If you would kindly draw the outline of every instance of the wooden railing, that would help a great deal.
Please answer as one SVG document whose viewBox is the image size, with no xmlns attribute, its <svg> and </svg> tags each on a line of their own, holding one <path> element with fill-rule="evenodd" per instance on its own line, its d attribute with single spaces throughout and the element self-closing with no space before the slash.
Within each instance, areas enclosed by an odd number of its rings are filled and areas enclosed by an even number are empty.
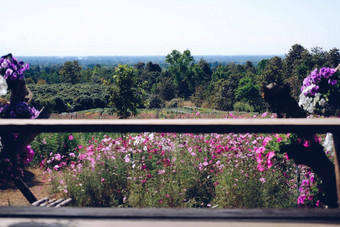
<svg viewBox="0 0 340 227">
<path fill-rule="evenodd" d="M 336 118 L 326 119 L 188 119 L 144 120 L 24 120 L 0 119 L 0 133 L 25 132 L 32 132 L 36 133 L 45 132 L 180 132 L 203 133 L 268 133 L 292 133 L 294 132 L 301 133 L 307 132 L 322 133 L 332 132 L 335 144 L 334 148 L 335 160 L 335 170 L 337 182 L 338 198 L 340 198 L 340 180 L 339 161 L 340 153 L 339 149 L 340 123 L 340 119 Z M 336 213 L 336 218 L 340 219 L 340 214 Z M 2 212 L 0 208 L 0 217 Z"/>
<path fill-rule="evenodd" d="M 274 133 L 297 132 L 308 132 L 323 133 L 330 132 L 337 134 L 340 130 L 340 119 L 336 118 L 318 119 L 304 119 L 298 118 L 296 119 L 172 119 L 138 120 L 80 120 L 76 119 L 68 120 L 38 120 L 0 119 L 0 132 L 20 132 L 24 131 L 29 132 L 112 132 L 182 132 L 205 133 L 215 132 L 220 133 L 226 133 L 230 132 L 237 133 Z"/>
</svg>

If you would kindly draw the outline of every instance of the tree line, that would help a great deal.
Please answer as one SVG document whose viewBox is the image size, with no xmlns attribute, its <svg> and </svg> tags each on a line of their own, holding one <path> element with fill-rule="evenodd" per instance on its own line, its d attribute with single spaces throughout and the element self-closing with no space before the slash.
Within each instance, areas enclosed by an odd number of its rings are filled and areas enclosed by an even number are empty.
<svg viewBox="0 0 340 227">
<path fill-rule="evenodd" d="M 58 112 L 62 111 L 110 106 L 117 111 L 125 108 L 129 112 L 126 106 L 130 106 L 132 111 L 127 115 L 135 113 L 134 109 L 143 107 L 160 108 L 170 103 L 174 104 L 178 100 L 189 100 L 198 107 L 205 107 L 221 110 L 256 111 L 260 112 L 268 109 L 261 96 L 261 86 L 274 82 L 280 85 L 289 84 L 292 96 L 297 99 L 300 93 L 300 88 L 303 80 L 314 68 L 327 67 L 336 67 L 340 62 L 340 51 L 336 47 L 325 52 L 321 47 L 316 47 L 309 50 L 298 44 L 294 44 L 284 58 L 277 56 L 262 60 L 255 65 L 250 60 L 241 65 L 233 63 L 225 65 L 208 63 L 203 57 L 197 63 L 189 50 L 181 51 L 174 50 L 165 57 L 168 67 L 161 67 L 158 63 L 148 62 L 139 62 L 133 66 L 105 67 L 98 64 L 92 67 L 82 68 L 77 61 L 67 61 L 62 66 L 56 65 L 42 67 L 35 65 L 25 72 L 26 81 L 34 91 L 42 89 L 56 89 L 49 95 L 50 102 L 54 103 L 54 109 Z M 76 86 L 71 95 L 65 92 L 65 87 Z M 48 98 L 37 95 L 42 105 Z M 92 100 L 80 103 L 79 100 L 86 100 L 85 96 Z M 120 98 L 131 99 L 123 102 Z M 97 91 L 88 89 L 96 87 Z"/>
</svg>

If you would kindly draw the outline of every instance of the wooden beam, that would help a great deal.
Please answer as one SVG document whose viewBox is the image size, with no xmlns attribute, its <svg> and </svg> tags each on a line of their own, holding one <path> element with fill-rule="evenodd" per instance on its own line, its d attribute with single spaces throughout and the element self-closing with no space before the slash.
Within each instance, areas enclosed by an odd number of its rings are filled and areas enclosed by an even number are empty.
<svg viewBox="0 0 340 227">
<path fill-rule="evenodd" d="M 338 203 L 340 209 L 340 166 L 339 168 L 340 160 L 340 139 L 340 131 L 333 133 L 333 141 L 334 145 L 333 149 L 334 153 L 334 162 L 336 181 L 337 187 L 337 191 Z"/>
<path fill-rule="evenodd" d="M 96 132 L 100 131 L 105 132 L 180 132 L 209 133 L 213 132 L 222 133 L 232 132 L 235 133 L 276 133 L 299 132 L 301 133 L 308 132 L 322 133 L 339 131 L 340 125 L 340 118 L 314 119 L 301 119 L 296 119 L 168 119 L 162 120 L 158 119 L 152 120 L 47 120 L 37 119 L 33 120 L 3 119 L 0 120 L 0 133 L 6 132 Z"/>
<path fill-rule="evenodd" d="M 139 220 L 143 219 L 154 220 L 235 220 L 248 220 L 252 221 L 257 220 L 284 220 L 285 222 L 292 221 L 335 221 L 340 224 L 340 209 L 206 209 L 184 208 L 100 208 L 96 207 L 87 208 L 65 207 L 56 208 L 44 207 L 0 207 L 0 217 L 13 218 L 50 218 L 73 219 L 120 219 L 129 220 L 134 219 Z"/>
<path fill-rule="evenodd" d="M 36 197 L 33 194 L 28 187 L 24 182 L 21 177 L 18 177 L 18 179 L 15 179 L 14 182 L 15 184 L 19 189 L 25 197 L 31 204 L 37 201 Z"/>
</svg>

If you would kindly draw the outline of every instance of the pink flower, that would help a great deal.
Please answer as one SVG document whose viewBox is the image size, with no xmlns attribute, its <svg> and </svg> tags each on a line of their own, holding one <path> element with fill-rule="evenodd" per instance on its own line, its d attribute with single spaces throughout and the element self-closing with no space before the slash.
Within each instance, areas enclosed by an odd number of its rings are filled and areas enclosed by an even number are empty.
<svg viewBox="0 0 340 227">
<path fill-rule="evenodd" d="M 263 147 L 258 147 L 260 148 L 255 148 L 257 154 L 261 154 L 265 152 L 263 151 L 267 150 Z"/>
<path fill-rule="evenodd" d="M 311 144 L 312 143 L 308 140 L 304 140 L 303 145 L 305 147 L 309 147 Z"/>
<path fill-rule="evenodd" d="M 61 155 L 58 153 L 57 153 L 54 158 L 56 158 L 54 159 L 60 161 L 61 159 Z"/>
<path fill-rule="evenodd" d="M 68 137 L 70 141 L 71 141 L 75 138 L 71 135 L 68 136 L 70 137 Z"/>
<path fill-rule="evenodd" d="M 267 116 L 268 112 L 264 112 L 261 117 L 263 117 L 263 118 Z"/>
<path fill-rule="evenodd" d="M 263 141 L 263 146 L 266 146 L 269 142 L 270 141 L 273 139 L 270 137 L 265 137 L 265 139 Z"/>
<path fill-rule="evenodd" d="M 265 183 L 266 182 L 265 178 L 261 177 L 263 178 L 260 178 L 260 182 Z"/>
<path fill-rule="evenodd" d="M 265 170 L 263 166 L 260 164 L 259 163 L 257 167 L 260 172 L 263 172 Z"/>
<path fill-rule="evenodd" d="M 269 152 L 268 153 L 268 158 L 269 160 L 273 158 L 275 155 L 275 151 L 271 151 Z"/>
<path fill-rule="evenodd" d="M 124 159 L 124 160 L 126 163 L 130 162 L 130 155 L 129 154 L 125 156 Z"/>
<path fill-rule="evenodd" d="M 160 175 L 164 174 L 165 172 L 165 170 L 159 170 L 158 173 Z"/>
<path fill-rule="evenodd" d="M 315 205 L 318 207 L 320 206 L 320 201 L 318 199 Z"/>
<path fill-rule="evenodd" d="M 286 154 L 285 152 L 285 156 L 288 161 L 289 159 L 287 152 Z"/>
<path fill-rule="evenodd" d="M 199 116 L 200 114 L 199 110 L 196 114 L 196 116 Z"/>
<path fill-rule="evenodd" d="M 104 182 L 106 180 L 103 178 L 101 178 L 101 182 Z"/>
<path fill-rule="evenodd" d="M 299 196 L 297 203 L 300 204 L 304 204 L 305 196 L 303 195 L 301 196 Z"/>
</svg>

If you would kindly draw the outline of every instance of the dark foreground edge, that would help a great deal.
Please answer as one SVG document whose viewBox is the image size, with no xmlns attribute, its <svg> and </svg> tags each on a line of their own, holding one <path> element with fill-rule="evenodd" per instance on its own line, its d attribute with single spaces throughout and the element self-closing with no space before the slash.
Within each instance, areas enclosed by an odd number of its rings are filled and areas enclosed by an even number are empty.
<svg viewBox="0 0 340 227">
<path fill-rule="evenodd" d="M 294 222 L 298 221 L 305 222 L 331 222 L 340 223 L 340 209 L 196 209 L 192 208 L 182 209 L 160 208 L 79 208 L 67 207 L 59 208 L 37 207 L 0 207 L 0 218 L 51 218 L 74 219 L 114 219 L 137 220 L 145 219 L 152 220 L 202 220 L 235 221 L 239 220 L 246 221 L 253 221 L 257 220 L 266 221 L 279 221 Z"/>
</svg>

